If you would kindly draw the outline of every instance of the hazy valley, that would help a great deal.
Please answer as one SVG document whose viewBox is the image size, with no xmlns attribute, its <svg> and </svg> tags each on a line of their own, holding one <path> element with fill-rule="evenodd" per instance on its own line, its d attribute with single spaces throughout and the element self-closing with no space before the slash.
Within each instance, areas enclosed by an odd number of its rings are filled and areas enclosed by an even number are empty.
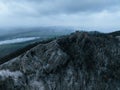
<svg viewBox="0 0 120 90">
<path fill-rule="evenodd" d="M 53 27 L 40 27 L 38 28 L 11 28 L 13 29 L 11 33 L 11 30 L 9 29 L 7 29 L 7 31 L 3 29 L 1 29 L 0 40 L 0 58 L 4 57 L 4 56 L 16 51 L 30 44 L 31 44 L 42 41 L 43 40 L 44 40 L 57 37 L 59 36 L 68 34 L 72 32 L 73 30 L 74 29 L 68 30 L 68 28 L 62 28 L 62 27 L 60 28 L 59 26 L 58 30 L 57 28 Z M 56 32 L 56 28 L 57 30 Z"/>
</svg>

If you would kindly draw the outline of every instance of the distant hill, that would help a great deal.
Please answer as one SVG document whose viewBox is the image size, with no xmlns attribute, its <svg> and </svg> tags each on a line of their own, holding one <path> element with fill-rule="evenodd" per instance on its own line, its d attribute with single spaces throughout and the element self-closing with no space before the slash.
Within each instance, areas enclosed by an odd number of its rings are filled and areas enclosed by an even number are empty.
<svg viewBox="0 0 120 90">
<path fill-rule="evenodd" d="M 109 33 L 109 35 L 116 36 L 120 36 L 120 30 L 118 31 Z"/>
</svg>

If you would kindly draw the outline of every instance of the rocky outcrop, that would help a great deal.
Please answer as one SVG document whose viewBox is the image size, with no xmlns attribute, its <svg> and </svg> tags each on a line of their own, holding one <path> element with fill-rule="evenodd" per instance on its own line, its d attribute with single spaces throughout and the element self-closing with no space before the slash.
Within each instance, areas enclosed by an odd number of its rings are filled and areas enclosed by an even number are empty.
<svg viewBox="0 0 120 90">
<path fill-rule="evenodd" d="M 0 66 L 0 90 L 119 90 L 120 88 L 120 43 L 119 39 L 114 36 L 97 34 L 93 34 L 85 32 L 77 32 L 71 34 L 52 41 L 48 43 L 44 44 L 40 44 L 17 57 L 1 65 Z"/>
</svg>

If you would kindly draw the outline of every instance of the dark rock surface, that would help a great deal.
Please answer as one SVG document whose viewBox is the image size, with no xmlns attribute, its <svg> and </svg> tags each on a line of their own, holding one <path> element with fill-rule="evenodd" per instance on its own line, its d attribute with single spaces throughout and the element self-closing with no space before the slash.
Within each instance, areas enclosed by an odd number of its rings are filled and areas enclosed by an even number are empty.
<svg viewBox="0 0 120 90">
<path fill-rule="evenodd" d="M 77 32 L 71 34 L 52 41 L 46 44 L 40 44 L 19 56 L 1 65 L 0 66 L 0 90 L 120 90 L 120 43 L 119 36 L 115 36 L 104 34 L 106 35 L 96 34 L 92 33 L 92 34 L 85 32 Z"/>
</svg>

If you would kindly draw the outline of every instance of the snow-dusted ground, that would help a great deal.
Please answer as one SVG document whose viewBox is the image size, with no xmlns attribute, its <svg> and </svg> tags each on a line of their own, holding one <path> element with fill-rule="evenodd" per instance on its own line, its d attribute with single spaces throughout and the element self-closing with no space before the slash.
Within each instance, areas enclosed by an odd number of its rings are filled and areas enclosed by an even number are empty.
<svg viewBox="0 0 120 90">
<path fill-rule="evenodd" d="M 38 37 L 29 37 L 27 38 L 19 38 L 8 40 L 0 41 L 0 45 L 8 44 L 19 43 L 29 41 L 34 40 L 40 38 Z"/>
<path fill-rule="evenodd" d="M 17 78 L 23 75 L 22 74 L 20 71 L 18 71 L 12 72 L 8 70 L 0 70 L 0 75 L 2 80 L 3 78 L 3 80 L 9 77 L 11 77 L 15 80 L 19 79 Z"/>
</svg>

